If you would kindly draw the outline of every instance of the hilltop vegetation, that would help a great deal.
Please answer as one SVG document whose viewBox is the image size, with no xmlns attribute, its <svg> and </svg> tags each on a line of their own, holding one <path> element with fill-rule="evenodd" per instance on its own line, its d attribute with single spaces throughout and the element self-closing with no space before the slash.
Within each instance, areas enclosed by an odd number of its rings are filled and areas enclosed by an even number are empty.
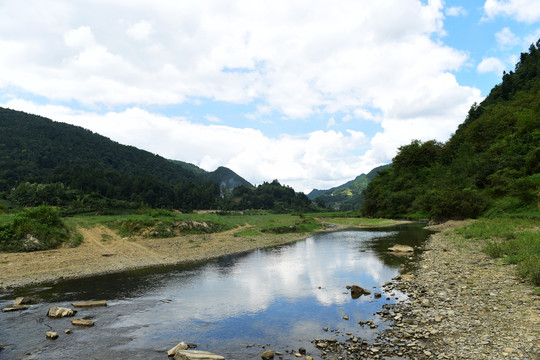
<svg viewBox="0 0 540 360">
<path fill-rule="evenodd" d="M 342 211 L 350 211 L 360 208 L 364 200 L 364 196 L 362 193 L 367 187 L 369 181 L 374 178 L 378 171 L 388 167 L 388 164 L 372 169 L 368 174 L 362 174 L 354 179 L 342 185 L 326 190 L 313 189 L 307 197 L 317 202 L 316 203 L 331 209 Z"/>
<path fill-rule="evenodd" d="M 389 169 L 382 170 L 369 184 L 364 193 L 365 201 L 362 207 L 363 214 L 373 217 L 389 217 L 432 218 L 437 220 L 471 218 L 483 215 L 493 216 L 507 214 L 538 214 L 537 202 L 539 201 L 540 177 L 540 40 L 531 46 L 528 53 L 521 54 L 520 61 L 512 72 L 503 75 L 502 83 L 494 87 L 487 98 L 479 104 L 473 104 L 465 120 L 450 139 L 444 144 L 433 140 L 423 142 L 416 140 L 400 148 Z"/>
<path fill-rule="evenodd" d="M 261 185 L 257 190 L 248 182 L 229 169 L 221 167 L 210 173 L 192 164 L 167 159 L 131 146 L 125 146 L 85 129 L 18 111 L 0 108 L 0 212 L 11 206 L 31 207 L 44 204 L 61 207 L 64 214 L 74 214 L 88 212 L 108 212 L 120 209 L 131 210 L 142 208 L 161 208 L 188 211 L 195 209 L 214 209 L 229 210 L 244 207 L 282 211 L 307 209 L 310 204 L 303 196 L 276 182 Z M 241 192 L 232 193 L 237 186 L 242 188 Z"/>
</svg>

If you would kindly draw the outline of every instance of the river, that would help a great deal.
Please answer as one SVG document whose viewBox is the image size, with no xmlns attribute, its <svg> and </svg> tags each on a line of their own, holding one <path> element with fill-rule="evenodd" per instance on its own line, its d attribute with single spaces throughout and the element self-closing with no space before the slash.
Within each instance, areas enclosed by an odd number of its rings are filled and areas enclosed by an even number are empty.
<svg viewBox="0 0 540 360">
<path fill-rule="evenodd" d="M 5 347 L 0 353 L 0 359 L 167 359 L 166 351 L 181 341 L 197 344 L 197 349 L 210 351 L 230 359 L 259 359 L 262 351 L 269 349 L 283 353 L 284 358 L 292 359 L 301 346 L 317 359 L 320 353 L 311 342 L 316 338 L 334 338 L 340 341 L 351 336 L 370 342 L 386 325 L 376 313 L 385 304 L 406 299 L 406 295 L 398 292 L 387 294 L 380 287 L 399 273 L 402 266 L 414 266 L 414 261 L 387 253 L 387 248 L 397 243 L 415 246 L 417 256 L 430 233 L 417 224 L 390 228 L 365 230 L 351 229 L 314 234 L 305 240 L 290 244 L 187 265 L 154 268 L 40 285 L 5 292 L 0 295 L 1 308 L 10 306 L 16 296 L 31 296 L 40 300 L 27 311 L 0 313 L 0 345 Z M 72 307 L 70 302 L 107 299 L 108 307 L 78 309 L 77 317 L 90 318 L 96 322 L 94 327 L 78 328 L 71 325 L 70 318 L 52 319 L 45 317 L 50 306 Z M 370 290 L 373 295 L 352 299 L 346 285 L 358 285 Z M 56 331 L 61 336 L 55 340 L 46 340 L 46 331 Z M 359 325 L 359 321 L 371 321 L 377 328 Z M 382 298 L 374 299 L 374 292 L 382 293 Z M 72 329 L 72 334 L 64 334 L 65 329 Z"/>
</svg>

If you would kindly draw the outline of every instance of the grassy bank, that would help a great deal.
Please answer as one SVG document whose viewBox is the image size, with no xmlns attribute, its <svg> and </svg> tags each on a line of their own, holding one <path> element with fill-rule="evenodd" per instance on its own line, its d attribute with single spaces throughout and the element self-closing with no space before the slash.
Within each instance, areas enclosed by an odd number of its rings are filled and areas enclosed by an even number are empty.
<svg viewBox="0 0 540 360">
<path fill-rule="evenodd" d="M 83 240 L 77 229 L 84 228 L 91 228 L 99 225 L 112 229 L 121 236 L 127 238 L 168 238 L 182 235 L 195 234 L 211 234 L 237 230 L 236 237 L 252 237 L 263 233 L 274 234 L 299 233 L 309 233 L 318 230 L 322 225 L 311 216 L 305 216 L 301 214 L 275 214 L 265 211 L 252 211 L 244 213 L 237 212 L 221 213 L 193 213 L 185 214 L 163 210 L 149 210 L 136 213 L 119 215 L 80 215 L 69 217 L 61 217 L 59 212 L 55 207 L 42 206 L 34 208 L 28 208 L 16 214 L 0 214 L 0 251 L 14 252 L 43 250 L 55 248 L 63 244 L 76 247 Z"/>
<path fill-rule="evenodd" d="M 481 242 L 485 253 L 494 258 L 499 258 L 508 263 L 517 265 L 517 270 L 520 275 L 532 282 L 535 286 L 540 287 L 540 222 L 538 217 L 531 218 L 512 218 L 480 219 L 467 226 L 453 230 L 454 232 L 462 236 L 466 241 Z"/>
<path fill-rule="evenodd" d="M 311 232 L 316 230 L 321 226 L 313 218 L 305 217 L 300 214 L 273 214 L 268 212 L 238 213 L 228 213 L 224 214 L 214 213 L 195 213 L 185 214 L 162 211 L 152 211 L 142 214 L 103 216 L 77 216 L 65 219 L 66 223 L 71 224 L 75 227 L 91 227 L 97 225 L 104 225 L 119 232 L 121 236 L 168 237 L 190 233 L 214 233 L 246 227 L 250 227 L 250 234 L 257 232 L 283 233 L 288 232 Z M 240 235 L 244 233 L 239 230 Z"/>
<path fill-rule="evenodd" d="M 66 244 L 71 247 L 79 245 L 83 240 L 78 229 L 105 226 L 124 238 L 165 238 L 193 234 L 210 234 L 231 231 L 236 238 L 247 237 L 255 239 L 258 235 L 267 234 L 311 233 L 323 228 L 323 223 L 330 223 L 345 227 L 375 227 L 395 225 L 400 222 L 386 219 L 370 219 L 360 218 L 353 213 L 341 213 L 337 212 L 305 214 L 301 213 L 287 214 L 275 214 L 268 211 L 256 210 L 242 212 L 210 213 L 206 212 L 186 214 L 164 210 L 139 210 L 133 213 L 124 214 L 118 213 L 114 215 L 90 214 L 62 217 L 58 209 L 48 206 L 41 206 L 36 208 L 27 208 L 18 213 L 0 215 L 0 251 L 32 251 L 50 249 Z M 32 238 L 35 242 L 28 242 Z"/>
</svg>

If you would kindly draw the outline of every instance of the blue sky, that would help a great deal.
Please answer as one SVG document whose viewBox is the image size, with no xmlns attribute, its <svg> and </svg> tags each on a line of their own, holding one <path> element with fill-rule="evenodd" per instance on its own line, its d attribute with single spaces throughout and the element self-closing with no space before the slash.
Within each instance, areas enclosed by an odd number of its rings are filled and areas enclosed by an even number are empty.
<svg viewBox="0 0 540 360">
<path fill-rule="evenodd" d="M 0 106 L 42 115 L 52 119 L 81 126 L 124 144 L 129 144 L 172 159 L 191 162 L 209 171 L 225 165 L 255 184 L 276 179 L 300 191 L 336 186 L 391 160 L 398 148 L 414 139 L 446 141 L 464 119 L 472 103 L 481 101 L 501 79 L 502 72 L 513 70 L 520 54 L 540 38 L 540 2 L 536 0 L 434 1 L 407 0 L 265 1 L 261 0 L 217 1 L 82 0 L 78 1 L 42 0 L 0 0 Z"/>
</svg>

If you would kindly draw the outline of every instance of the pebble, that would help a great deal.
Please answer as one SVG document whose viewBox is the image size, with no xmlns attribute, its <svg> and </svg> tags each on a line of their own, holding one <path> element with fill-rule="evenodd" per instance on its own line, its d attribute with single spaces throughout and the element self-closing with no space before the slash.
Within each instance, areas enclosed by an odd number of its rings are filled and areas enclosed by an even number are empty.
<svg viewBox="0 0 540 360">
<path fill-rule="evenodd" d="M 376 315 L 381 321 L 387 321 L 388 328 L 376 336 L 376 340 L 370 344 L 352 332 L 345 341 L 314 340 L 324 359 L 381 359 L 401 357 L 412 359 L 490 359 L 495 360 L 518 359 L 540 359 L 540 297 L 531 290 L 531 285 L 523 282 L 517 277 L 513 265 L 499 266 L 503 262 L 486 257 L 479 243 L 453 240 L 457 235 L 450 233 L 435 233 L 426 244 L 428 250 L 424 252 L 413 273 L 404 273 L 383 285 L 383 291 L 393 295 L 399 291 L 406 293 L 408 300 L 385 305 Z M 357 323 L 362 327 L 377 328 L 373 321 L 369 320 Z"/>
</svg>

